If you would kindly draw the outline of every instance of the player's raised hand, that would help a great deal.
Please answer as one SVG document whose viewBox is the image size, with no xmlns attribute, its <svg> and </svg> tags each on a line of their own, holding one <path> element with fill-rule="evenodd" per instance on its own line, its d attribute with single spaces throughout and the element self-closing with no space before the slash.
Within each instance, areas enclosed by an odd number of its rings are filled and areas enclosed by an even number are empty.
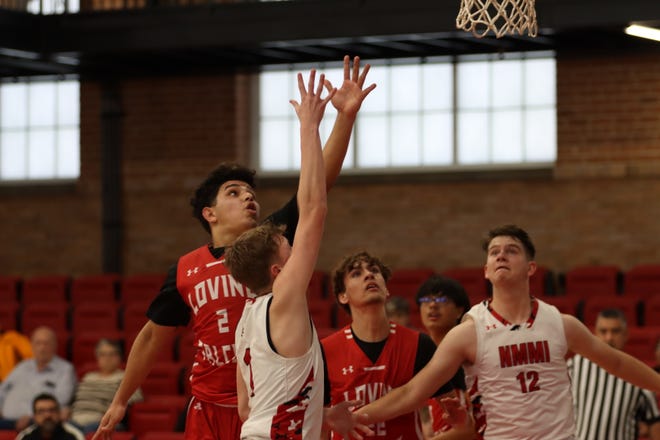
<svg viewBox="0 0 660 440">
<path fill-rule="evenodd" d="M 309 77 L 307 89 L 305 86 L 302 74 L 298 73 L 297 77 L 298 81 L 298 86 L 301 98 L 300 102 L 292 99 L 290 102 L 294 108 L 300 120 L 303 125 L 307 122 L 313 123 L 318 126 L 323 116 L 327 104 L 333 97 L 337 90 L 332 87 L 325 98 L 321 98 L 322 93 L 325 80 L 325 75 L 321 73 L 318 85 L 315 85 L 316 74 L 316 70 L 312 69 Z"/>
<path fill-rule="evenodd" d="M 332 99 L 332 103 L 338 112 L 354 117 L 360 109 L 362 103 L 366 97 L 372 90 L 376 88 L 375 82 L 363 89 L 370 67 L 367 63 L 360 73 L 360 59 L 358 56 L 354 57 L 352 69 L 350 65 L 350 58 L 347 54 L 344 58 L 344 69 L 343 67 L 344 76 L 342 85 Z M 329 92 L 333 87 L 329 80 L 323 81 Z"/>
</svg>

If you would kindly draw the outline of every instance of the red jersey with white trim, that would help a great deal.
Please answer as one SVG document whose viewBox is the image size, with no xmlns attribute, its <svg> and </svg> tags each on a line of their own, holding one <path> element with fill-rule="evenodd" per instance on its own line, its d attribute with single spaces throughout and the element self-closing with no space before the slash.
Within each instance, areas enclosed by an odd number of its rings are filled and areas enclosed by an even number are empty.
<svg viewBox="0 0 660 440">
<path fill-rule="evenodd" d="M 533 298 L 531 316 L 525 324 L 513 324 L 507 321 L 491 308 L 488 300 L 472 307 L 468 313 L 474 320 L 477 338 L 475 365 L 465 365 L 466 375 L 478 378 L 486 419 L 485 440 L 508 440 L 512 439 L 537 440 L 563 440 L 574 439 L 575 427 L 571 392 L 566 362 L 567 344 L 561 315 L 555 307 Z"/>
<path fill-rule="evenodd" d="M 255 297 L 252 292 L 233 278 L 224 264 L 224 256 L 215 259 L 207 244 L 181 257 L 178 262 L 177 271 L 177 288 L 183 300 L 190 308 L 193 315 L 192 327 L 196 349 L 190 377 L 193 395 L 205 401 L 223 405 L 237 405 L 236 386 L 236 362 L 234 342 L 235 331 L 242 314 L 246 299 Z"/>
<path fill-rule="evenodd" d="M 331 390 L 331 403 L 334 405 L 343 401 L 360 399 L 366 404 L 372 402 L 386 394 L 393 388 L 403 385 L 414 376 L 414 367 L 419 338 L 418 332 L 390 322 L 390 333 L 380 355 L 374 364 L 354 341 L 350 325 L 321 340 L 326 356 L 327 372 Z M 416 411 L 371 426 L 377 438 L 396 440 L 422 439 L 421 423 Z M 342 438 L 334 433 L 332 439 L 338 440 Z"/>
</svg>

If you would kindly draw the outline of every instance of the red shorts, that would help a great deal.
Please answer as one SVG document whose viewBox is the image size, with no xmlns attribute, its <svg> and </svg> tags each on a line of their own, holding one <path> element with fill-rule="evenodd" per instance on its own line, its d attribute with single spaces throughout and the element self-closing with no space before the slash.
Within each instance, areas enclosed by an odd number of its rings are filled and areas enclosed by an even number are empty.
<svg viewBox="0 0 660 440">
<path fill-rule="evenodd" d="M 239 417 L 237 407 L 222 406 L 201 401 L 193 396 L 188 407 L 186 419 L 185 433 L 184 440 L 239 440 L 241 427 L 242 423 Z"/>
</svg>

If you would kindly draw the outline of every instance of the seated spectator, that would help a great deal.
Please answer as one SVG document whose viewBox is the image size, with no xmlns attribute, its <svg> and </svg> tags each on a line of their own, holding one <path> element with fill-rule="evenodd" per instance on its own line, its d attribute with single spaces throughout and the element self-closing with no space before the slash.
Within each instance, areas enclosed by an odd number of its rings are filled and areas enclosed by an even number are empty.
<svg viewBox="0 0 660 440">
<path fill-rule="evenodd" d="M 19 362 L 32 357 L 32 352 L 30 339 L 26 336 L 14 330 L 4 329 L 0 322 L 0 381 L 4 381 L 9 374 Z"/>
<path fill-rule="evenodd" d="M 119 342 L 102 339 L 96 344 L 95 353 L 99 370 L 85 374 L 78 386 L 72 406 L 71 422 L 82 429 L 85 434 L 96 431 L 101 420 L 124 376 L 124 370 L 120 368 L 122 361 L 122 351 Z M 142 394 L 139 388 L 131 397 L 128 402 L 130 404 L 143 399 Z"/>
<path fill-rule="evenodd" d="M 410 304 L 405 298 L 398 296 L 391 296 L 385 305 L 387 316 L 389 320 L 397 324 L 406 327 L 411 327 Z"/>
<path fill-rule="evenodd" d="M 52 394 L 57 400 L 64 413 L 60 416 L 64 420 L 68 419 L 68 406 L 71 402 L 77 381 L 74 366 L 69 362 L 56 356 L 57 340 L 55 332 L 47 327 L 39 327 L 33 331 L 31 339 L 32 350 L 34 358 L 21 361 L 0 385 L 0 429 L 13 429 L 20 431 L 26 428 L 31 422 L 34 397 L 42 393 Z"/>
<path fill-rule="evenodd" d="M 71 424 L 62 421 L 60 407 L 56 398 L 52 394 L 43 393 L 38 395 L 34 398 L 32 407 L 34 416 L 34 423 L 19 433 L 15 440 L 84 440 L 84 434 Z"/>
</svg>

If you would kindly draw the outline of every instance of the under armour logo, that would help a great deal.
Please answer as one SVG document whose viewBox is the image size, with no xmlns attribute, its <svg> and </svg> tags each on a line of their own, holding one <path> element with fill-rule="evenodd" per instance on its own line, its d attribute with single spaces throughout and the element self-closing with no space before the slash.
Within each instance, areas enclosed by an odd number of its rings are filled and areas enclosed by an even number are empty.
<svg viewBox="0 0 660 440">
<path fill-rule="evenodd" d="M 494 325 L 487 325 L 486 328 L 487 331 L 492 329 L 496 329 L 497 328 L 496 324 L 492 324 Z"/>
<path fill-rule="evenodd" d="M 188 278 L 189 277 L 193 274 L 197 274 L 199 272 L 199 268 L 197 267 L 193 268 L 195 269 L 188 269 L 187 274 Z"/>
<path fill-rule="evenodd" d="M 302 421 L 300 420 L 291 419 L 290 422 L 288 429 L 290 431 L 294 431 L 298 429 L 298 426 L 302 424 Z"/>
<path fill-rule="evenodd" d="M 353 367 L 354 366 L 350 365 L 347 367 L 342 368 L 342 373 L 343 375 L 347 375 L 349 373 L 353 373 L 354 371 Z"/>
<path fill-rule="evenodd" d="M 201 403 L 197 402 L 193 407 L 193 409 L 198 411 L 202 410 L 202 406 Z"/>
</svg>

